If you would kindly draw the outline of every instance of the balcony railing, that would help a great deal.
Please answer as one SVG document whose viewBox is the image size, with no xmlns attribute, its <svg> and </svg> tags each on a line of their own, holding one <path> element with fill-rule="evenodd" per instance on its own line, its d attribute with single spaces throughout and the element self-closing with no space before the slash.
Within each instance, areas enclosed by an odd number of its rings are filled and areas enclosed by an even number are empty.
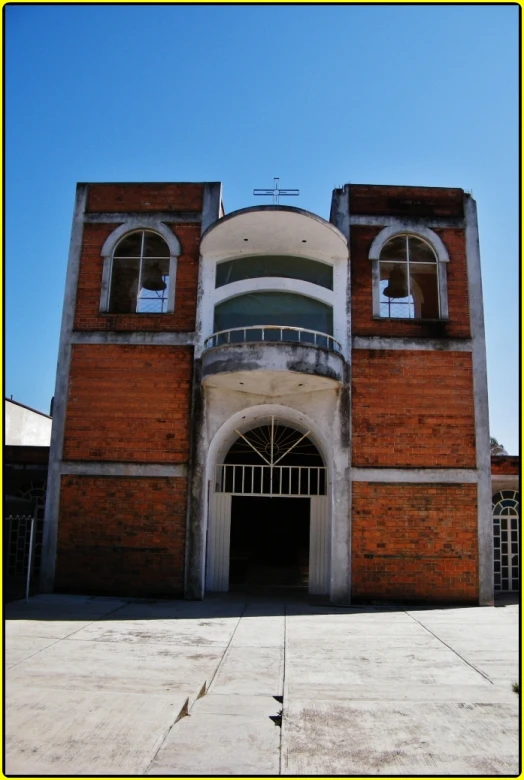
<svg viewBox="0 0 524 780">
<path fill-rule="evenodd" d="M 277 342 L 282 343 L 286 342 L 308 344 L 329 349 L 333 351 L 342 352 L 341 344 L 330 335 L 309 329 L 297 327 L 269 325 L 260 326 L 249 326 L 219 331 L 207 338 L 204 343 L 204 348 L 207 349 L 228 344 L 248 342 Z"/>
</svg>

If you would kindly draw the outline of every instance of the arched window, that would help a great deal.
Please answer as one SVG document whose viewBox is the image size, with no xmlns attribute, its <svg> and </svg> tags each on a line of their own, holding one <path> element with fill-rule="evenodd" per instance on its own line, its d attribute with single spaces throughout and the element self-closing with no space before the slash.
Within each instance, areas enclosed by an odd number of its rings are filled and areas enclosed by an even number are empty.
<svg viewBox="0 0 524 780">
<path fill-rule="evenodd" d="M 104 259 L 101 290 L 100 311 L 117 314 L 155 314 L 170 313 L 174 311 L 177 258 L 180 253 L 180 245 L 175 235 L 166 225 L 146 216 L 140 221 L 133 219 L 121 225 L 112 232 L 103 245 L 101 254 Z"/>
<path fill-rule="evenodd" d="M 439 303 L 439 289 L 437 269 L 437 259 L 430 245 L 419 238 L 411 235 L 401 235 L 390 239 L 383 247 L 380 254 L 380 316 L 391 318 L 411 318 L 438 319 L 440 314 Z"/>
<path fill-rule="evenodd" d="M 520 587 L 519 567 L 520 503 L 520 496 L 518 492 L 513 490 L 502 490 L 495 494 L 492 499 L 494 555 L 494 591 L 517 591 Z"/>
<path fill-rule="evenodd" d="M 130 233 L 123 237 L 117 244 L 113 253 L 108 311 L 112 313 L 167 313 L 169 290 L 169 249 L 163 238 L 151 231 L 142 230 Z"/>
<path fill-rule="evenodd" d="M 448 319 L 446 265 L 449 259 L 445 246 L 439 236 L 431 230 L 422 226 L 416 228 L 416 233 L 402 229 L 403 225 L 399 223 L 383 229 L 376 237 L 371 246 L 369 256 L 373 263 L 373 313 L 375 317 L 411 319 Z"/>
</svg>

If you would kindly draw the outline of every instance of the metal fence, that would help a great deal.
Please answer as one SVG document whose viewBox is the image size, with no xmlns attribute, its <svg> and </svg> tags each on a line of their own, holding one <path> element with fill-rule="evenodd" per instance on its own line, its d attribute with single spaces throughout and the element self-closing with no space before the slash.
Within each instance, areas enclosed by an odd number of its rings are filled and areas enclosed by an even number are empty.
<svg viewBox="0 0 524 780">
<path fill-rule="evenodd" d="M 20 597 L 24 591 L 26 600 L 28 599 L 34 565 L 35 533 L 35 502 L 18 499 L 14 502 L 6 501 L 6 513 L 4 517 L 4 569 L 8 594 Z"/>
</svg>

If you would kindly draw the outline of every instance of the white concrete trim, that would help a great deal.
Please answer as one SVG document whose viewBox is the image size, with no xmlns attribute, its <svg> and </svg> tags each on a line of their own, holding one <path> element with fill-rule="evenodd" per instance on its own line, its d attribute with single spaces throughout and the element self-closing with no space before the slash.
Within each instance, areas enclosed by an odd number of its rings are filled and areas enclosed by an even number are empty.
<svg viewBox="0 0 524 780">
<path fill-rule="evenodd" d="M 438 263 L 449 262 L 449 256 L 446 247 L 438 235 L 433 231 L 424 225 L 419 225 L 413 226 L 409 220 L 395 219 L 376 236 L 371 245 L 369 252 L 369 260 L 379 260 L 381 251 L 386 242 L 398 234 L 407 234 L 425 239 L 433 248 L 437 257 Z"/>
<path fill-rule="evenodd" d="M 178 239 L 171 229 L 161 222 L 156 215 L 148 215 L 133 217 L 117 227 L 107 238 L 102 246 L 101 255 L 103 259 L 103 264 L 100 299 L 100 312 L 108 312 L 111 280 L 113 252 L 121 238 L 130 232 L 145 230 L 156 232 L 166 241 L 170 252 L 169 265 L 169 278 L 167 300 L 167 314 L 174 313 L 175 307 L 177 260 L 182 251 Z"/>
<path fill-rule="evenodd" d="M 127 223 L 134 220 L 142 222 L 144 217 L 152 216 L 143 212 L 105 212 L 103 213 L 86 213 L 84 216 L 84 224 L 92 224 L 105 223 L 110 224 Z M 201 212 L 190 212 L 178 211 L 176 212 L 154 212 L 154 220 L 165 223 L 188 223 L 186 222 L 199 223 L 201 220 Z"/>
<path fill-rule="evenodd" d="M 348 261 L 340 276 L 340 280 L 334 281 L 334 287 L 340 297 L 337 301 L 337 323 L 339 312 L 345 324 L 345 342 L 347 346 L 343 353 L 346 359 L 344 384 L 339 396 L 338 412 L 333 421 L 333 431 L 340 430 L 338 453 L 334 453 L 338 481 L 334 506 L 332 510 L 330 564 L 330 598 L 335 604 L 350 604 L 351 598 L 352 503 L 352 482 L 350 476 L 350 466 L 352 458 L 352 405 L 350 397 L 352 344 L 351 273 L 351 215 L 350 184 L 345 184 L 342 188 L 333 190 L 330 214 L 330 218 L 347 240 Z M 337 284 L 342 287 L 339 293 Z M 335 436 L 332 442 L 335 448 Z"/>
<path fill-rule="evenodd" d="M 510 490 L 514 490 L 520 493 L 520 475 L 506 475 L 502 474 L 500 475 L 492 475 L 491 485 L 492 483 L 492 497 L 498 492 L 506 489 Z"/>
<path fill-rule="evenodd" d="M 342 188 L 333 190 L 330 214 L 330 222 L 335 225 L 345 238 L 349 247 L 350 227 L 352 223 L 352 219 L 350 215 L 350 205 L 349 200 L 350 184 L 345 184 Z"/>
<path fill-rule="evenodd" d="M 193 346 L 195 342 L 195 334 L 191 332 L 147 332 L 149 331 L 135 332 L 95 331 L 76 331 L 72 334 L 71 343 L 76 344 L 117 344 L 140 345 L 173 346 Z"/>
<path fill-rule="evenodd" d="M 83 234 L 83 219 L 87 202 L 88 184 L 78 184 L 77 188 L 66 278 L 59 347 L 57 372 L 54 399 L 53 420 L 49 460 L 46 502 L 42 547 L 41 578 L 40 586 L 44 593 L 53 591 L 55 573 L 60 493 L 60 465 L 63 449 L 66 410 L 72 347 L 71 338 L 74 322 L 77 290 Z"/>
<path fill-rule="evenodd" d="M 264 205 L 244 208 L 229 213 L 205 230 L 202 234 L 201 253 L 208 258 L 212 256 L 219 260 L 228 259 L 232 255 L 229 249 L 220 250 L 212 245 L 214 238 L 216 244 L 216 235 L 212 235 L 214 231 L 227 232 L 227 236 L 231 239 L 231 221 L 235 220 L 235 227 L 242 227 L 242 232 L 247 229 L 253 229 L 261 214 L 263 219 L 272 214 L 286 217 L 286 233 L 288 237 L 293 230 L 303 231 L 304 219 L 309 220 L 328 231 L 327 235 L 340 243 L 340 247 L 344 247 L 343 257 L 339 255 L 339 249 L 332 255 L 327 255 L 333 259 L 346 259 L 346 236 L 332 223 L 317 214 L 295 207 L 283 205 Z M 271 253 L 278 254 L 302 255 L 301 250 L 289 252 L 285 244 Z M 325 246 L 327 239 L 323 238 L 321 256 L 325 257 Z M 251 250 L 246 248 L 246 254 L 250 256 Z M 263 229 L 267 237 L 267 224 Z M 275 224 L 273 219 L 273 229 Z"/>
<path fill-rule="evenodd" d="M 169 248 L 171 255 L 176 256 L 181 255 L 181 248 L 178 239 L 171 229 L 161 222 L 156 215 L 145 214 L 128 220 L 115 229 L 107 238 L 104 243 L 101 250 L 101 254 L 104 258 L 111 257 L 116 245 L 120 240 L 124 236 L 128 233 L 141 230 L 150 230 L 159 234 L 166 242 Z"/>
<path fill-rule="evenodd" d="M 450 483 L 454 484 L 471 483 L 477 483 L 478 479 L 477 471 L 473 469 L 456 469 L 414 468 L 391 468 L 355 467 L 351 470 L 351 479 L 355 482 L 405 483 Z"/>
<path fill-rule="evenodd" d="M 278 277 L 260 277 L 260 278 L 240 280 L 215 289 L 210 297 L 210 303 L 213 307 L 222 302 L 245 294 L 272 291 L 281 291 L 299 295 L 317 300 L 333 307 L 334 301 L 334 292 L 323 287 L 303 280 Z"/>
<path fill-rule="evenodd" d="M 381 337 L 367 337 L 355 336 L 353 339 L 353 349 L 402 350 L 406 350 L 467 352 L 471 352 L 473 348 L 471 339 L 437 339 Z"/>
<path fill-rule="evenodd" d="M 67 461 L 63 461 L 60 470 L 60 474 L 67 475 L 117 477 L 187 477 L 187 464 L 145 464 L 110 462 Z"/>
<path fill-rule="evenodd" d="M 438 262 L 437 266 L 438 286 L 438 296 L 440 319 L 443 320 L 449 320 L 448 292 L 447 277 L 447 268 L 444 263 Z"/>
<path fill-rule="evenodd" d="M 428 228 L 463 228 L 465 223 L 463 218 L 413 218 L 402 218 L 391 216 L 359 215 L 350 215 L 350 225 L 386 227 L 397 224 L 400 218 L 409 232 L 416 231 L 419 226 L 422 225 Z"/>
<path fill-rule="evenodd" d="M 380 265 L 378 259 L 371 260 L 372 288 L 372 309 L 373 317 L 380 317 Z"/>
<path fill-rule="evenodd" d="M 206 467 L 208 471 L 208 478 L 213 480 L 215 465 L 223 462 L 229 450 L 238 437 L 237 431 L 243 433 L 268 423 L 272 415 L 281 422 L 289 423 L 299 431 L 303 433 L 310 431 L 309 437 L 318 450 L 327 469 L 328 483 L 330 483 L 332 470 L 331 457 L 332 446 L 324 433 L 309 416 L 293 408 L 280 404 L 266 404 L 247 407 L 234 415 L 220 427 L 210 443 L 208 451 Z"/>
<path fill-rule="evenodd" d="M 477 468 L 479 473 L 478 490 L 478 539 L 479 561 L 479 604 L 492 605 L 494 596 L 493 541 L 493 532 L 491 508 L 491 461 L 489 441 L 489 421 L 487 371 L 481 270 L 476 204 L 471 196 L 465 195 L 464 200 L 466 251 L 470 324 L 473 345 L 472 356 Z"/>
</svg>

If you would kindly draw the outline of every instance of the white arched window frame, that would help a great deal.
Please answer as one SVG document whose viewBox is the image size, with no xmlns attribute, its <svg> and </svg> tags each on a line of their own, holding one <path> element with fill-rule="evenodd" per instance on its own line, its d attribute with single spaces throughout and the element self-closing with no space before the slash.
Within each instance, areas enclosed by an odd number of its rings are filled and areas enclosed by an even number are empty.
<svg viewBox="0 0 524 780">
<path fill-rule="evenodd" d="M 157 234 L 165 241 L 169 249 L 169 278 L 167 292 L 167 303 L 166 314 L 173 313 L 175 309 L 175 298 L 177 263 L 178 258 L 181 253 L 180 243 L 174 233 L 164 224 L 156 219 L 145 216 L 135 220 L 128 220 L 113 231 L 104 242 L 101 253 L 103 261 L 102 281 L 101 285 L 100 312 L 109 312 L 113 253 L 121 239 L 128 234 L 139 231 L 149 231 Z M 144 316 L 140 312 L 137 316 Z"/>
<path fill-rule="evenodd" d="M 428 243 L 435 254 L 437 265 L 437 270 L 439 301 L 439 319 L 448 320 L 447 269 L 449 257 L 446 247 L 438 235 L 429 228 L 421 226 L 413 227 L 412 223 L 405 223 L 399 220 L 398 222 L 385 228 L 376 236 L 371 245 L 369 253 L 369 258 L 372 264 L 373 313 L 373 317 L 381 318 L 380 305 L 380 255 L 383 248 L 388 241 L 394 237 L 407 236 L 421 239 Z M 415 301 L 415 315 L 417 314 Z"/>
</svg>

